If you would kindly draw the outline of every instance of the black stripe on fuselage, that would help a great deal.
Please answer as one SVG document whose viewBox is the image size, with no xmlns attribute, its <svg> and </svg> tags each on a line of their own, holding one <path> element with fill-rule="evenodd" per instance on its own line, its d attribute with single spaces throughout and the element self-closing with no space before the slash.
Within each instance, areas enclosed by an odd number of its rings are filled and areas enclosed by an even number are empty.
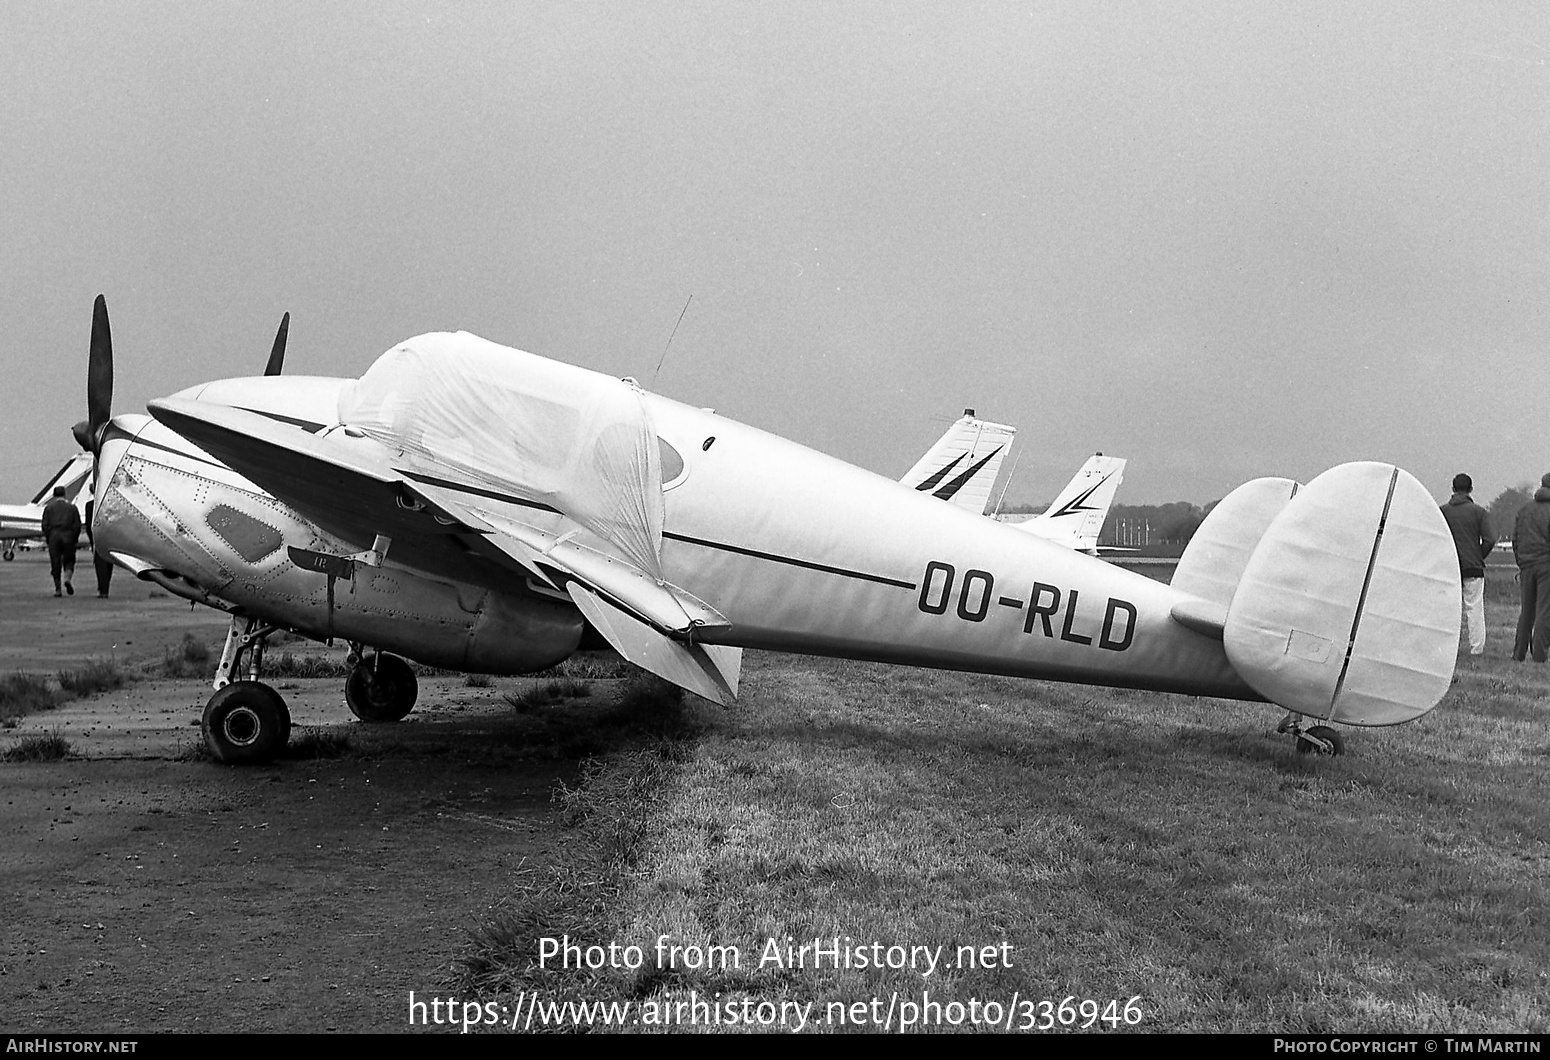
<svg viewBox="0 0 1550 1060">
<path fill-rule="evenodd" d="M 706 540 L 665 531 L 663 537 L 687 543 L 780 563 L 866 581 L 913 590 L 917 588 L 916 583 L 818 563 L 734 545 Z"/>
</svg>

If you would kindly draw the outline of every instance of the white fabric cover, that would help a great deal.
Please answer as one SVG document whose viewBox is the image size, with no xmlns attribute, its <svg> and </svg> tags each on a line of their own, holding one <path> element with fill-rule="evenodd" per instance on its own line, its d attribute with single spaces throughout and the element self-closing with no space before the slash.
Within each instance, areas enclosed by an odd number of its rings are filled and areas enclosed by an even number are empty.
<svg viewBox="0 0 1550 1060">
<path fill-rule="evenodd" d="M 453 473 L 458 480 L 552 506 L 618 549 L 623 557 L 660 583 L 663 502 L 658 442 L 639 389 L 631 383 L 499 345 L 465 332 L 425 334 L 408 340 L 381 356 L 357 382 L 340 391 L 339 420 L 403 454 L 414 471 Z"/>
<path fill-rule="evenodd" d="M 1272 521 L 1285 507 L 1299 487 L 1295 481 L 1283 478 L 1259 478 L 1243 484 L 1231 492 L 1216 505 L 1197 529 L 1181 557 L 1170 583 L 1176 589 L 1225 608 L 1230 605 L 1248 561 Z"/>
<path fill-rule="evenodd" d="M 1434 707 L 1451 683 L 1459 634 L 1460 573 L 1450 531 L 1430 495 L 1410 474 L 1385 463 L 1352 463 L 1324 472 L 1296 494 L 1269 526 L 1247 564 L 1231 603 L 1223 638 L 1228 657 L 1245 681 L 1272 701 L 1300 714 L 1356 725 L 1389 725 L 1411 720 Z"/>
</svg>

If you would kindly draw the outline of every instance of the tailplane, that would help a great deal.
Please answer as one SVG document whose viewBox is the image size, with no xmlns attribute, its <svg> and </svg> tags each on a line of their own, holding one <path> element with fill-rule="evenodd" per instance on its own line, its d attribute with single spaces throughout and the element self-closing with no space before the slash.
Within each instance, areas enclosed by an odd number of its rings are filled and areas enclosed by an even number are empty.
<svg viewBox="0 0 1550 1060">
<path fill-rule="evenodd" d="M 1386 463 L 1352 463 L 1333 468 L 1294 493 L 1290 480 L 1257 480 L 1226 498 L 1208 517 L 1182 559 L 1173 587 L 1192 595 L 1173 608 L 1173 618 L 1200 633 L 1220 636 L 1232 665 L 1253 689 L 1292 712 L 1316 719 L 1365 726 L 1395 725 L 1419 717 L 1434 707 L 1451 684 L 1458 643 L 1460 580 L 1451 534 L 1428 492 L 1407 472 Z"/>
<path fill-rule="evenodd" d="M 978 514 L 985 512 L 1002 461 L 1016 433 L 1015 427 L 975 418 L 974 409 L 966 409 L 963 417 L 956 421 L 899 482 L 904 485 L 932 495 Z"/>
</svg>

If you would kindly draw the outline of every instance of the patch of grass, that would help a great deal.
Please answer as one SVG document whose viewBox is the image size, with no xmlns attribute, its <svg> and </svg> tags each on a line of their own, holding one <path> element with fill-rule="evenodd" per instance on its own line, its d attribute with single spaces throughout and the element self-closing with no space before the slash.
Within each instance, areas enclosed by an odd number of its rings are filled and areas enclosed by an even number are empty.
<svg viewBox="0 0 1550 1060">
<path fill-rule="evenodd" d="M 469 673 L 465 675 L 464 686 L 474 688 L 488 688 L 494 686 L 494 678 L 489 674 Z"/>
<path fill-rule="evenodd" d="M 0 751 L 0 761 L 9 762 L 32 762 L 55 761 L 68 757 L 70 750 L 69 744 L 58 732 L 46 734 L 40 734 L 24 737 L 11 747 Z"/>
<path fill-rule="evenodd" d="M 638 669 L 612 651 L 589 651 L 575 653 L 555 666 L 531 675 L 540 678 L 565 678 L 588 681 L 595 680 L 624 679 L 630 677 Z"/>
<path fill-rule="evenodd" d="M 352 743 L 349 735 L 345 733 L 313 729 L 308 729 L 292 735 L 283 754 L 284 759 L 333 759 L 347 756 L 352 750 Z"/>
<path fill-rule="evenodd" d="M 126 682 L 127 676 L 115 661 L 94 660 L 77 669 L 60 671 L 57 676 L 61 689 L 70 696 L 81 697 L 122 687 Z"/>
<path fill-rule="evenodd" d="M 61 699 L 59 693 L 50 687 L 46 679 L 30 674 L 18 672 L 0 677 L 0 718 L 14 725 L 16 719 L 26 715 L 54 708 Z"/>
<path fill-rule="evenodd" d="M 566 827 L 575 831 L 558 868 L 543 874 L 524 874 L 502 908 L 471 931 L 467 953 L 457 962 L 458 984 L 470 990 L 544 989 L 551 997 L 582 998 L 602 981 L 597 973 L 584 968 L 538 968 L 541 939 L 567 936 L 583 945 L 609 938 L 613 929 L 615 903 L 643 854 L 653 800 L 668 786 L 681 755 L 664 754 L 658 744 L 587 762 L 575 784 L 559 783 L 554 796 Z"/>
<path fill-rule="evenodd" d="M 180 678 L 192 676 L 205 676 L 211 669 L 210 662 L 211 652 L 208 646 L 199 640 L 191 633 L 185 633 L 180 644 L 165 648 L 163 658 L 159 668 L 161 676 L 172 678 Z"/>
<path fill-rule="evenodd" d="M 519 692 L 506 694 L 503 699 L 520 713 L 530 713 L 543 707 L 555 705 L 570 699 L 585 698 L 591 696 L 591 688 L 587 683 L 568 678 L 564 678 L 536 685 Z"/>
<path fill-rule="evenodd" d="M 296 654 L 287 650 L 275 655 L 266 655 L 263 667 L 264 680 L 283 678 L 343 678 L 348 676 L 350 670 L 341 657 L 324 655 Z"/>
</svg>

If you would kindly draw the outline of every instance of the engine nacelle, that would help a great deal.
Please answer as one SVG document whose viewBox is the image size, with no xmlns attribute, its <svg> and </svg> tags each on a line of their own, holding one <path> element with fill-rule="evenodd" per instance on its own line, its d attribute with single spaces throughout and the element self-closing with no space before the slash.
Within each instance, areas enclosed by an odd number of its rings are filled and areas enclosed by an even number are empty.
<svg viewBox="0 0 1550 1060">
<path fill-rule="evenodd" d="M 94 522 L 97 549 L 117 556 L 140 576 L 165 572 L 154 580 L 189 597 L 261 615 L 269 622 L 321 639 L 336 637 L 367 644 L 432 666 L 485 673 L 525 673 L 551 666 L 569 656 L 579 644 L 585 623 L 574 606 L 522 588 L 503 592 L 392 566 L 356 566 L 352 576 L 335 580 L 293 563 L 288 546 L 339 556 L 357 551 L 223 466 L 160 446 L 146 453 L 137 440 L 118 454 L 106 484 L 100 484 Z"/>
</svg>

